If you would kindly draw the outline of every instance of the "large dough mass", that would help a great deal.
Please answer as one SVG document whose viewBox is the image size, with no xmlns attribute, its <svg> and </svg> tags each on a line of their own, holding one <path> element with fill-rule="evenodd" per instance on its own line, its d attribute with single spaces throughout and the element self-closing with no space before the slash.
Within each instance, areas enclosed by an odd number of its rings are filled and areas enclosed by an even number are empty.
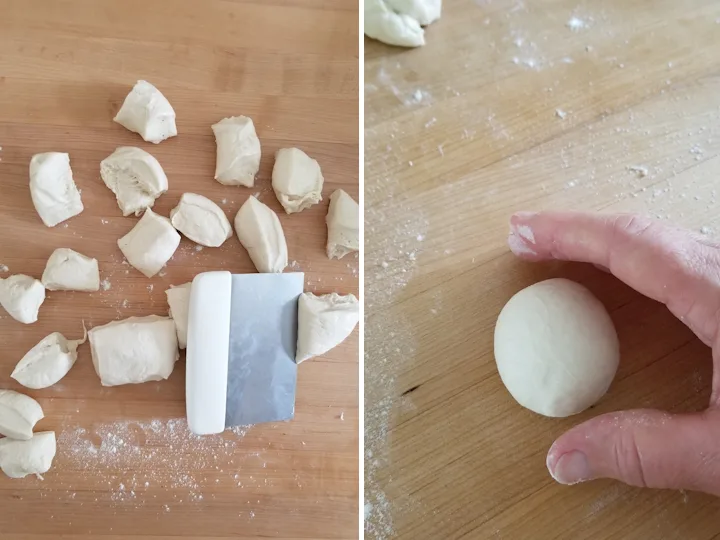
<svg viewBox="0 0 720 540">
<path fill-rule="evenodd" d="M 595 403 L 605 394 L 613 379 L 619 363 L 619 346 L 616 331 L 606 309 L 585 287 L 565 279 L 550 279 L 523 289 L 511 298 L 500 313 L 495 330 L 495 354 L 498 370 L 504 384 L 518 403 L 534 412 L 551 417 L 564 417 L 579 413 Z"/>
</svg>

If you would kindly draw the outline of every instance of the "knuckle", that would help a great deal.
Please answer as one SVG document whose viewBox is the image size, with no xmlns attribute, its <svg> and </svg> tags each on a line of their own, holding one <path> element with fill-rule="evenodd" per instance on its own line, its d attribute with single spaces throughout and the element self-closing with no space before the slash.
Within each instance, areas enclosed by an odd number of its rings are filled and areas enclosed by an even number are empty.
<svg viewBox="0 0 720 540">
<path fill-rule="evenodd" d="M 618 477 L 630 485 L 641 487 L 659 487 L 648 484 L 648 478 L 647 463 L 643 460 L 641 451 L 632 432 L 624 432 L 617 439 L 613 448 L 614 462 L 614 466 L 618 473 Z"/>
<path fill-rule="evenodd" d="M 644 235 L 653 225 L 653 220 L 645 216 L 634 214 L 622 214 L 615 217 L 613 224 L 613 228 L 616 234 L 627 237 L 638 237 Z"/>
</svg>

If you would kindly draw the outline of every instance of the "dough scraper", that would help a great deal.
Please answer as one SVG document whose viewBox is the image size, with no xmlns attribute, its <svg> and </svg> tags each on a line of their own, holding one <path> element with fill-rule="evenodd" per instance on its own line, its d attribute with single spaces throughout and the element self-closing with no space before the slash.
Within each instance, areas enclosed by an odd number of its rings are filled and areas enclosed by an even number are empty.
<svg viewBox="0 0 720 540">
<path fill-rule="evenodd" d="M 197 435 L 220 433 L 229 427 L 292 419 L 294 415 L 297 367 L 295 363 L 298 299 L 304 287 L 304 273 L 231 274 L 225 271 L 199 273 L 192 282 L 189 309 L 186 357 L 186 410 L 189 429 Z"/>
</svg>

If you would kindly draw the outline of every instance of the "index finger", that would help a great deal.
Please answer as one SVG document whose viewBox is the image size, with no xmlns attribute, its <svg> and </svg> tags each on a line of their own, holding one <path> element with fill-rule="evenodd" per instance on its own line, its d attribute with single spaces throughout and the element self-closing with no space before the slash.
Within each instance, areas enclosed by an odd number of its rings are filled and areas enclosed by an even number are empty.
<svg viewBox="0 0 720 540">
<path fill-rule="evenodd" d="M 626 214 L 602 214 L 571 212 L 544 212 L 536 213 L 520 212 L 511 217 L 511 231 L 508 242 L 512 251 L 521 258 L 535 261 L 553 259 L 593 263 L 604 267 L 621 280 L 644 295 L 664 303 L 706 343 L 711 344 L 717 330 L 717 317 L 720 312 L 720 250 L 709 243 L 702 242 L 690 232 L 641 216 Z"/>
</svg>

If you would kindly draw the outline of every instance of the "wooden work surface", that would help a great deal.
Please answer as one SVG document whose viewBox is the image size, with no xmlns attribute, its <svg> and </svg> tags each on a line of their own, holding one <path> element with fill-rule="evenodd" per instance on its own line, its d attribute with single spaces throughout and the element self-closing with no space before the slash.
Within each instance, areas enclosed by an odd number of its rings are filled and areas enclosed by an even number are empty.
<svg viewBox="0 0 720 540">
<path fill-rule="evenodd" d="M 234 234 L 221 248 L 199 249 L 185 238 L 164 271 L 150 280 L 126 264 L 115 242 L 138 222 L 136 217 L 122 217 L 114 196 L 99 179 L 99 162 L 118 146 L 137 145 L 156 156 L 169 178 L 170 190 L 158 199 L 153 209 L 166 217 L 185 191 L 200 193 L 220 204 L 231 220 L 243 202 L 254 193 L 280 215 L 289 248 L 290 271 L 305 271 L 307 291 L 358 293 L 358 258 L 328 261 L 325 250 L 328 197 L 338 187 L 358 198 L 358 11 L 355 1 L 317 0 L 196 1 L 0 0 L 0 263 L 12 273 L 26 273 L 39 278 L 54 247 L 69 247 L 100 260 L 101 279 L 111 288 L 94 293 L 49 292 L 37 323 L 23 326 L 3 312 L 0 316 L 0 387 L 24 390 L 8 377 L 17 361 L 46 334 L 58 330 L 72 340 L 82 335 L 81 319 L 91 326 L 135 315 L 167 314 L 165 290 L 205 270 L 256 271 Z M 283 423 L 261 425 L 202 439 L 189 436 L 184 418 L 184 354 L 168 381 L 104 388 L 93 370 L 88 344 L 81 346 L 77 365 L 56 386 L 40 391 L 25 391 L 40 401 L 46 416 L 36 429 L 57 431 L 58 453 L 43 482 L 34 478 L 11 480 L 0 473 L 0 535 L 3 539 L 78 538 L 357 538 L 358 500 L 358 332 L 323 358 L 305 362 L 299 369 L 295 420 Z M 82 193 L 85 212 L 54 228 L 45 228 L 33 208 L 28 189 L 28 164 L 34 152 L 69 151 L 75 180 Z M 232 114 L 253 117 L 264 155 L 254 189 L 223 186 L 214 180 L 215 144 L 210 125 Z M 325 178 L 323 202 L 299 214 L 285 215 L 269 185 L 275 151 L 297 145 L 319 161 Z M 155 146 L 111 121 L 136 80 L 143 78 L 158 86 L 176 110 L 179 136 Z"/>
<path fill-rule="evenodd" d="M 592 267 L 573 264 L 534 265 L 516 260 L 506 245 L 509 215 L 516 210 L 569 209 L 645 212 L 719 238 L 720 138 L 720 7 L 714 1 L 554 1 L 446 0 L 442 19 L 426 29 L 427 46 L 414 50 L 395 49 L 366 39 L 365 59 L 366 403 L 366 534 L 369 538 L 444 539 L 720 539 L 720 501 L 696 492 L 637 490 L 609 480 L 568 487 L 554 483 L 545 468 L 546 452 L 556 437 L 572 426 L 603 412 L 641 407 L 691 412 L 705 408 L 710 396 L 711 352 L 665 309 Z M 493 327 L 500 309 L 515 292 L 532 283 L 559 275 L 587 285 L 607 306 L 620 334 L 622 363 L 610 391 L 592 410 L 568 419 L 546 419 L 520 407 L 501 384 L 493 357 Z"/>
</svg>

